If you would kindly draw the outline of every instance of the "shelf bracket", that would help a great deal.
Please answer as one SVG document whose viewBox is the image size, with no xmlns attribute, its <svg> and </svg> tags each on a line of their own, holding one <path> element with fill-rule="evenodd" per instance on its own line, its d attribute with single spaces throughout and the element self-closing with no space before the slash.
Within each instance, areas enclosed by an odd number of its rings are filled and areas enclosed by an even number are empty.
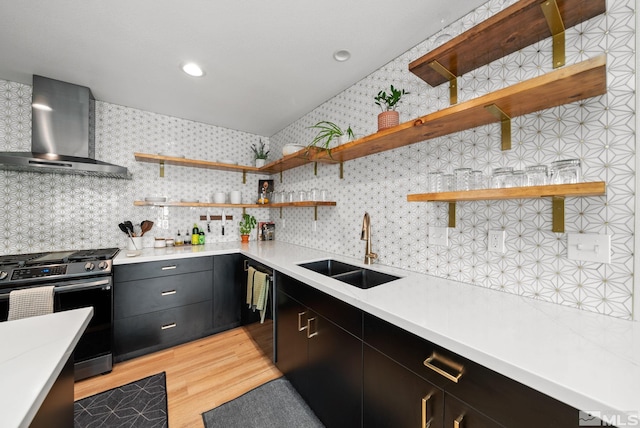
<svg viewBox="0 0 640 428">
<path fill-rule="evenodd" d="M 566 60 L 565 55 L 565 27 L 556 0 L 546 0 L 540 5 L 552 35 L 553 49 L 553 68 L 558 68 L 564 65 Z"/>
<path fill-rule="evenodd" d="M 283 181 L 283 173 L 281 169 L 279 176 L 280 176 L 280 183 L 284 182 Z"/>
<path fill-rule="evenodd" d="M 162 179 L 165 175 L 165 165 L 164 161 L 160 161 L 159 164 L 159 175 Z"/>
<path fill-rule="evenodd" d="M 279 209 L 280 211 L 279 215 L 280 214 L 279 218 L 282 219 L 282 216 L 283 210 L 281 206 Z"/>
<path fill-rule="evenodd" d="M 449 87 L 450 105 L 457 104 L 457 76 L 449 71 L 448 69 L 443 66 L 436 60 L 435 60 L 428 64 L 436 72 L 446 78 L 449 82 Z"/>
<path fill-rule="evenodd" d="M 318 164 L 317 162 L 314 162 L 314 176 L 317 176 L 317 172 Z"/>
<path fill-rule="evenodd" d="M 243 217 L 246 213 L 246 207 L 243 207 L 242 209 Z"/>
<path fill-rule="evenodd" d="M 242 175 L 242 183 L 245 184 L 246 184 L 246 172 L 247 171 L 243 170 Z"/>
<path fill-rule="evenodd" d="M 314 206 L 314 221 L 317 221 L 318 219 L 318 207 L 316 206 Z"/>
<path fill-rule="evenodd" d="M 556 233 L 565 233 L 565 198 L 561 196 L 552 196 L 552 231 Z"/>
<path fill-rule="evenodd" d="M 451 228 L 455 228 L 456 226 L 456 202 L 449 202 L 448 205 L 449 205 L 448 222 L 448 227 Z"/>
<path fill-rule="evenodd" d="M 491 105 L 484 106 L 486 110 L 501 121 L 501 142 L 502 146 L 501 148 L 503 151 L 511 149 L 511 118 L 495 104 L 491 104 Z"/>
<path fill-rule="evenodd" d="M 344 178 L 344 170 L 343 161 L 340 161 L 339 166 L 339 178 L 342 179 Z"/>
</svg>

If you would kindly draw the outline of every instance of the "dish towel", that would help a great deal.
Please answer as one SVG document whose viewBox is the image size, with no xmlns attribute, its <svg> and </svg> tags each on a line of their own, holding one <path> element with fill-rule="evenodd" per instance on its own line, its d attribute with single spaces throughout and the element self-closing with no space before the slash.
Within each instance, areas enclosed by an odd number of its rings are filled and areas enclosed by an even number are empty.
<svg viewBox="0 0 640 428">
<path fill-rule="evenodd" d="M 250 267 L 248 268 L 247 289 L 247 297 L 246 302 L 249 308 L 260 312 L 261 318 L 261 323 L 263 323 L 265 317 L 268 299 L 269 285 L 269 278 L 268 274 L 259 271 L 254 268 Z"/>
<path fill-rule="evenodd" d="M 54 286 L 44 286 L 42 287 L 33 287 L 25 289 L 14 290 L 10 292 L 9 299 L 9 306 L 8 321 L 35 316 L 44 315 L 53 313 L 54 305 Z"/>
</svg>

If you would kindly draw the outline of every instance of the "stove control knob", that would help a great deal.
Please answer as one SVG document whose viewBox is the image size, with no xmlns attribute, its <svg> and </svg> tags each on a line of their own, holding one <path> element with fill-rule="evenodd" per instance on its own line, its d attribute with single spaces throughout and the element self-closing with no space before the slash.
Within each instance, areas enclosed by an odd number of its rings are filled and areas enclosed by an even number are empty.
<svg viewBox="0 0 640 428">
<path fill-rule="evenodd" d="M 108 268 L 109 266 L 108 262 L 104 261 L 101 261 L 98 266 L 100 270 L 104 270 Z"/>
<path fill-rule="evenodd" d="M 95 266 L 93 263 L 89 262 L 87 262 L 84 267 L 85 269 L 85 271 L 90 271 L 94 270 Z"/>
<path fill-rule="evenodd" d="M 9 274 L 5 271 L 0 271 L 0 280 L 4 280 L 8 275 Z"/>
</svg>

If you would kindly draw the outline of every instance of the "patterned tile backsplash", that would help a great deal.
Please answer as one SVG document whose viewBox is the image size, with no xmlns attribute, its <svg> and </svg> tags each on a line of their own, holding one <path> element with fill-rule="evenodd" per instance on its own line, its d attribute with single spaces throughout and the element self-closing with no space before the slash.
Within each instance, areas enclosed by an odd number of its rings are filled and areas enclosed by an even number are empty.
<svg viewBox="0 0 640 428">
<path fill-rule="evenodd" d="M 363 257 L 365 243 L 359 239 L 363 212 L 371 214 L 373 247 L 379 263 L 622 318 L 633 317 L 635 184 L 635 3 L 631 0 L 607 0 L 607 13 L 566 30 L 567 65 L 606 53 L 608 94 L 512 119 L 513 150 L 501 152 L 499 125 L 484 126 L 345 163 L 343 180 L 336 165 L 318 165 L 316 176 L 312 164 L 284 172 L 282 183 L 273 175 L 277 191 L 326 189 L 337 207 L 319 207 L 317 223 L 311 208 L 277 210 L 253 210 L 255 217 L 276 221 L 277 239 L 354 257 Z M 168 196 L 170 200 L 193 199 L 208 201 L 214 191 L 242 190 L 244 203 L 256 197 L 260 176 L 248 175 L 246 185 L 238 173 L 166 165 L 166 178 L 159 178 L 159 165 L 135 162 L 133 152 L 171 153 L 204 160 L 231 159 L 247 165 L 254 161 L 249 147 L 261 138 L 269 145 L 273 157 L 287 143 L 309 144 L 315 134 L 308 127 L 321 120 L 330 120 L 343 127 L 350 125 L 359 136 L 375 133 L 378 109 L 372 98 L 391 84 L 410 91 L 398 108 L 402 122 L 448 107 L 448 84 L 432 88 L 409 72 L 408 63 L 441 44 L 442 40 L 461 33 L 512 4 L 516 0 L 492 0 L 358 82 L 269 138 L 97 101 L 96 159 L 128 167 L 135 177 L 131 181 L 89 177 L 0 171 L 2 239 L 0 254 L 127 245 L 116 224 L 128 219 L 136 223 L 148 218 L 156 223 L 144 244 L 150 246 L 155 236 L 173 236 L 178 229 L 183 233 L 196 222 L 206 228 L 199 215 L 220 215 L 220 209 L 133 207 L 133 201 L 156 195 Z M 494 167 L 507 166 L 521 167 L 568 158 L 580 158 L 585 181 L 607 181 L 607 196 L 566 199 L 566 232 L 610 234 L 613 260 L 608 264 L 567 260 L 566 234 L 551 233 L 551 203 L 548 199 L 464 202 L 457 204 L 457 227 L 448 229 L 449 245 L 436 246 L 428 244 L 428 226 L 447 226 L 447 203 L 407 203 L 406 194 L 426 192 L 426 174 L 431 171 L 451 172 L 456 167 L 471 167 L 489 174 Z M 465 101 L 551 71 L 551 41 L 547 39 L 459 77 L 459 101 Z M 30 150 L 31 87 L 0 79 L 0 151 Z M 225 236 L 220 235 L 220 222 L 212 222 L 208 242 L 238 241 L 237 221 L 242 210 L 227 210 L 235 218 L 228 222 Z M 488 230 L 506 231 L 506 253 L 500 254 L 486 251 Z"/>
</svg>

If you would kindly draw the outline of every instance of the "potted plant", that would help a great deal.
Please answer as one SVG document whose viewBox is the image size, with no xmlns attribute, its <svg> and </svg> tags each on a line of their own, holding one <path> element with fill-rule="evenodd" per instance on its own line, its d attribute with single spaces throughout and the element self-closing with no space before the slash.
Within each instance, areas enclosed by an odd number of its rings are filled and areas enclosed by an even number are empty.
<svg viewBox="0 0 640 428">
<path fill-rule="evenodd" d="M 321 121 L 308 128 L 311 129 L 317 129 L 318 133 L 308 147 L 318 147 L 324 149 L 330 154 L 330 150 L 332 141 L 337 141 L 339 145 L 354 139 L 354 134 L 350 126 L 344 131 L 339 126 L 332 122 L 328 121 Z"/>
<path fill-rule="evenodd" d="M 391 85 L 389 94 L 385 91 L 380 91 L 375 98 L 375 104 L 381 107 L 382 111 L 378 116 L 378 130 L 380 130 L 398 125 L 399 123 L 399 114 L 395 109 L 400 101 L 402 96 L 410 93 L 402 89 L 400 90 Z"/>
<path fill-rule="evenodd" d="M 264 144 L 260 138 L 258 145 L 252 144 L 251 148 L 254 153 L 255 157 L 255 166 L 259 168 L 265 165 L 267 157 L 269 153 L 269 149 L 265 151 L 265 142 Z"/>
<path fill-rule="evenodd" d="M 242 219 L 239 223 L 239 228 L 241 236 L 241 242 L 245 243 L 249 243 L 249 236 L 251 232 L 256 226 L 257 222 L 255 217 L 251 215 L 244 213 Z"/>
</svg>

